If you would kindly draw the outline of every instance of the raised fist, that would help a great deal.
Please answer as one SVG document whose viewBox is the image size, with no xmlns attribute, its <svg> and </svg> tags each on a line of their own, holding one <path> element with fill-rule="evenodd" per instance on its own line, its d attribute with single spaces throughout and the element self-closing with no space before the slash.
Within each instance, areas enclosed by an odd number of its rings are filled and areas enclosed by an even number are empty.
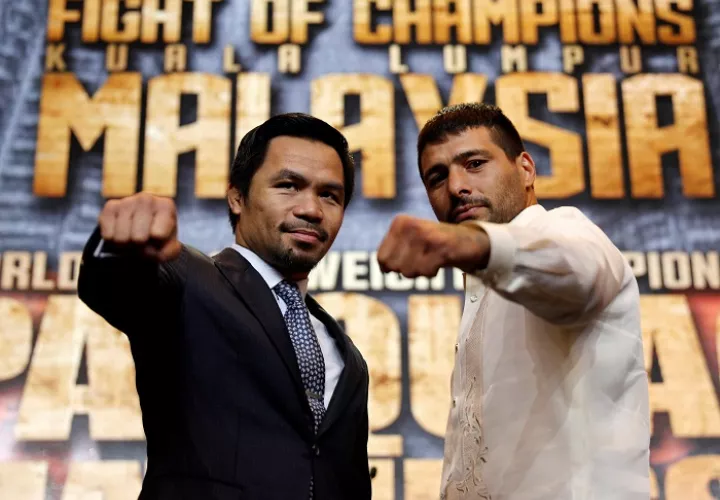
<svg viewBox="0 0 720 500">
<path fill-rule="evenodd" d="M 486 265 L 489 254 L 489 241 L 487 235 L 480 227 L 473 223 L 452 224 L 435 222 L 399 214 L 393 221 L 377 252 L 377 259 L 382 272 L 397 272 L 408 278 L 414 278 L 419 276 L 434 277 L 442 267 L 455 267 L 467 272 L 471 272 Z"/>
<path fill-rule="evenodd" d="M 99 222 L 102 238 L 112 246 L 139 251 L 146 256 L 157 261 L 165 261 L 174 259 L 180 254 L 181 245 L 177 238 L 177 216 L 175 204 L 172 199 L 141 192 L 131 196 L 116 200 L 111 200 L 106 203 L 99 217 Z"/>
</svg>

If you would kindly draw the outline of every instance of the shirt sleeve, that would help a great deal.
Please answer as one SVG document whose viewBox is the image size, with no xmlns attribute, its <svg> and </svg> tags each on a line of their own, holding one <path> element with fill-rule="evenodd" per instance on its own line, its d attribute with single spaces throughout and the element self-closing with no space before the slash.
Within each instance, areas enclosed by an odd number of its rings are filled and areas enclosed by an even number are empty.
<svg viewBox="0 0 720 500">
<path fill-rule="evenodd" d="M 568 207 L 547 212 L 541 217 L 536 217 L 529 226 L 477 222 L 489 236 L 490 254 L 486 269 L 473 273 L 488 286 L 507 299 L 522 305 L 538 316 L 552 323 L 567 325 L 582 323 L 592 319 L 614 300 L 623 287 L 628 267 L 624 257 L 604 233 L 577 209 Z"/>
</svg>

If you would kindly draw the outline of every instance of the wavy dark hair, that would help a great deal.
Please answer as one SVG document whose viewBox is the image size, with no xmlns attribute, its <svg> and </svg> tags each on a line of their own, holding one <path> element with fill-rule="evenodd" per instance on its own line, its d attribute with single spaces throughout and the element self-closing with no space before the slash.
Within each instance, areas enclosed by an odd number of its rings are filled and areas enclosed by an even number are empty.
<svg viewBox="0 0 720 500">
<path fill-rule="evenodd" d="M 517 130 L 508 117 L 497 106 L 484 103 L 465 103 L 443 108 L 425 124 L 418 137 L 417 146 L 418 164 L 420 164 L 421 155 L 428 145 L 440 143 L 447 139 L 447 135 L 457 135 L 470 128 L 487 127 L 494 141 L 505 153 L 510 160 L 515 160 L 525 149 L 523 142 Z"/>
</svg>

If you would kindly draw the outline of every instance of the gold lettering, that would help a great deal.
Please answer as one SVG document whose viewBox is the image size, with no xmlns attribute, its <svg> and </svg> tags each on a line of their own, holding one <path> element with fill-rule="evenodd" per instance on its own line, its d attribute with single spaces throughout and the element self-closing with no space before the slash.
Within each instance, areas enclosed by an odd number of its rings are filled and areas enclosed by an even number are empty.
<svg viewBox="0 0 720 500">
<path fill-rule="evenodd" d="M 235 56 L 234 49 L 232 45 L 226 45 L 224 49 L 223 56 L 223 71 L 227 73 L 239 73 L 242 69 L 241 65 L 235 61 Z"/>
<path fill-rule="evenodd" d="M 433 40 L 433 34 L 432 11 L 431 0 L 415 0 L 415 9 L 411 10 L 410 0 L 393 0 L 393 19 L 395 31 L 395 42 L 403 44 L 410 44 L 413 40 L 411 34 L 411 28 L 415 26 L 415 41 L 419 44 L 430 44 Z"/>
<path fill-rule="evenodd" d="M 371 5 L 375 5 L 375 9 L 382 11 L 389 11 L 392 7 L 392 0 L 355 0 L 354 3 L 353 27 L 354 31 L 354 40 L 361 44 L 386 44 L 392 42 L 392 27 L 385 24 L 377 23 L 375 31 L 372 31 L 372 10 Z"/>
<path fill-rule="evenodd" d="M 636 278 L 644 276 L 647 274 L 647 266 L 645 256 L 642 252 L 627 252 L 626 250 L 623 254 L 633 272 L 633 274 Z"/>
<path fill-rule="evenodd" d="M 223 1 L 221 0 L 184 0 L 193 3 L 193 21 L 192 19 L 193 33 L 192 37 L 194 43 L 208 43 L 211 41 L 212 21 L 212 3 Z"/>
<path fill-rule="evenodd" d="M 690 456 L 675 462 L 668 467 L 665 479 L 665 499 L 672 500 L 692 499 L 697 500 L 712 500 L 717 497 L 711 493 L 711 481 L 718 480 L 720 467 L 720 455 L 714 454 Z"/>
<path fill-rule="evenodd" d="M 677 48 L 678 68 L 680 72 L 696 74 L 699 72 L 699 66 L 697 50 L 693 47 L 687 46 L 681 46 Z"/>
<path fill-rule="evenodd" d="M 659 500 L 659 489 L 658 484 L 657 477 L 652 467 L 649 468 L 650 484 L 650 500 Z M 672 499 L 667 499 L 670 500 Z"/>
<path fill-rule="evenodd" d="M 313 3 L 322 2 L 325 0 L 292 0 L 292 7 L 291 30 L 291 42 L 295 44 L 304 44 L 308 42 L 308 25 L 313 24 L 318 25 L 323 23 L 324 19 L 323 13 L 319 11 L 311 11 L 308 4 Z"/>
<path fill-rule="evenodd" d="M 616 41 L 616 31 L 615 12 L 613 0 L 577 0 L 577 14 L 579 38 L 581 43 L 592 45 L 607 45 Z M 595 17 L 593 11 L 593 5 L 597 5 L 599 9 L 599 31 L 595 32 Z"/>
<path fill-rule="evenodd" d="M 408 302 L 408 327 L 409 361 L 411 411 L 417 423 L 425 430 L 439 437 L 444 436 L 447 423 L 447 410 L 450 406 L 450 394 L 448 389 L 455 359 L 455 340 L 460 323 L 461 307 L 460 298 L 456 296 L 438 295 L 410 295 Z"/>
<path fill-rule="evenodd" d="M 651 290 L 657 290 L 662 288 L 662 273 L 660 264 L 660 260 L 658 252 L 648 252 L 647 257 L 648 279 L 648 283 Z"/>
<path fill-rule="evenodd" d="M 431 75 L 413 74 L 408 74 L 400 76 L 400 81 L 416 122 L 418 129 L 422 129 L 427 121 L 443 107 L 443 102 L 434 79 Z M 453 77 L 453 85 L 448 104 L 453 105 L 468 102 L 479 102 L 483 100 L 487 84 L 487 77 L 482 74 L 467 73 Z M 393 275 L 389 273 L 388 278 Z"/>
<path fill-rule="evenodd" d="M 162 196 L 175 196 L 177 180 L 177 154 L 196 151 L 195 174 L 195 196 L 203 198 L 224 198 L 226 194 L 229 168 L 228 151 L 230 140 L 230 118 L 231 86 L 230 81 L 218 75 L 199 73 L 180 73 L 155 77 L 149 81 L 146 133 L 145 166 L 143 173 L 143 189 Z M 180 106 L 182 94 L 193 94 L 197 96 L 197 120 L 192 124 L 180 125 Z"/>
<path fill-rule="evenodd" d="M 49 44 L 46 49 L 45 70 L 49 72 L 52 71 L 65 71 L 67 67 L 63 57 L 65 48 L 65 44 Z"/>
<path fill-rule="evenodd" d="M 666 252 L 662 254 L 663 281 L 666 288 L 672 290 L 681 290 L 690 288 L 692 285 L 692 281 L 689 256 L 684 252 Z"/>
<path fill-rule="evenodd" d="M 75 296 L 63 295 L 50 295 L 48 300 L 24 389 L 15 431 L 16 440 L 68 440 L 73 414 L 90 413 L 90 438 L 101 440 L 144 440 L 139 403 L 135 389 L 135 372 L 127 338 L 91 310 Z M 89 386 L 75 384 L 86 339 Z"/>
<path fill-rule="evenodd" d="M 281 44 L 289 39 L 290 29 L 290 9 L 289 0 L 252 0 L 251 13 L 251 38 L 253 42 L 264 44 Z M 272 31 L 269 30 L 270 22 L 268 15 L 270 5 L 272 8 Z"/>
<path fill-rule="evenodd" d="M 2 275 L 0 281 L 0 288 L 3 290 L 29 290 L 31 274 L 30 270 L 31 266 L 31 256 L 30 252 L 18 251 L 9 251 L 4 253 L 2 263 Z"/>
<path fill-rule="evenodd" d="M 393 423 L 399 417 L 401 408 L 401 360 L 400 347 L 401 343 L 399 322 L 394 312 L 380 300 L 355 293 L 324 293 L 315 296 L 319 303 L 336 319 L 344 320 L 346 332 L 366 358 L 370 373 L 369 403 L 368 408 L 371 432 L 368 445 L 368 454 L 376 456 L 402 456 L 402 435 L 379 435 L 371 433 L 383 429 Z"/>
<path fill-rule="evenodd" d="M 47 42 L 54 42 L 62 40 L 64 36 L 66 23 L 72 23 L 80 21 L 81 17 L 81 12 L 77 10 L 69 10 L 67 7 L 68 0 L 49 0 L 48 7 L 48 17 Z"/>
<path fill-rule="evenodd" d="M 467 58 L 466 47 L 462 45 L 445 45 L 443 48 L 443 59 L 445 71 L 450 74 L 455 74 L 464 73 L 467 69 Z"/>
<path fill-rule="evenodd" d="M 296 74 L 301 71 L 302 62 L 301 53 L 301 49 L 299 45 L 291 44 L 284 44 L 278 47 L 278 72 Z"/>
<path fill-rule="evenodd" d="M 491 40 L 491 24 L 496 26 L 502 24 L 503 28 L 503 39 L 505 44 L 516 44 L 520 42 L 520 32 L 519 11 L 517 7 L 517 0 L 475 0 L 473 10 L 475 44 L 490 44 Z"/>
<path fill-rule="evenodd" d="M 271 81 L 269 73 L 243 73 L 238 75 L 236 87 L 237 96 L 236 107 L 236 149 L 242 139 L 249 131 L 258 126 L 270 118 L 271 88 Z"/>
<path fill-rule="evenodd" d="M 522 27 L 523 43 L 527 44 L 536 45 L 538 42 L 540 26 L 550 26 L 556 24 L 558 21 L 557 5 L 555 0 L 520 0 L 520 8 Z M 541 12 L 538 12 L 539 5 Z"/>
<path fill-rule="evenodd" d="M 434 30 L 435 42 L 441 44 L 448 44 L 454 41 L 461 44 L 468 44 L 472 43 L 471 0 L 433 0 L 434 16 Z M 451 28 L 455 28 L 455 41 L 451 35 Z M 454 12 L 451 12 L 451 4 L 454 5 Z"/>
<path fill-rule="evenodd" d="M 63 197 L 66 193 L 71 132 L 75 134 L 83 150 L 88 151 L 105 131 L 103 167 L 103 197 L 127 196 L 135 192 L 136 184 L 140 109 L 142 86 L 142 77 L 140 73 L 111 74 L 91 99 L 73 74 L 65 73 L 53 73 L 44 75 L 38 130 L 35 165 L 34 192 L 36 196 Z"/>
<path fill-rule="evenodd" d="M 60 256 L 58 267 L 57 286 L 58 290 L 69 291 L 73 291 L 77 290 L 78 271 L 82 257 L 82 252 L 63 252 Z"/>
<path fill-rule="evenodd" d="M 550 164 L 553 170 L 551 175 L 547 176 L 538 175 L 534 184 L 539 197 L 550 198 L 565 198 L 582 192 L 585 187 L 583 168 L 582 140 L 578 134 L 531 118 L 529 114 L 528 93 L 543 93 L 547 94 L 548 110 L 556 112 L 575 112 L 579 110 L 579 101 L 577 81 L 570 76 L 558 73 L 532 73 L 502 75 L 496 82 L 496 101 L 508 116 L 512 116 L 518 130 L 525 139 L 548 148 L 550 152 Z"/>
<path fill-rule="evenodd" d="M 312 114 L 321 118 L 340 130 L 347 138 L 351 151 L 362 151 L 362 193 L 365 198 L 394 198 L 396 193 L 394 99 L 394 88 L 392 83 L 382 76 L 371 74 L 330 74 L 312 81 L 311 102 Z M 345 126 L 344 95 L 358 95 L 360 99 L 360 121 L 356 124 Z"/>
<path fill-rule="evenodd" d="M 186 70 L 187 60 L 187 47 L 183 44 L 170 44 L 165 47 L 164 64 L 164 71 L 168 73 L 173 72 L 183 72 Z"/>
<path fill-rule="evenodd" d="M 391 73 L 396 74 L 400 74 L 407 73 L 409 70 L 408 66 L 402 62 L 402 51 L 400 45 L 396 44 L 391 44 L 389 47 L 389 68 Z"/>
<path fill-rule="evenodd" d="M 82 41 L 85 43 L 97 42 L 100 33 L 101 13 L 101 0 L 85 0 L 83 3 Z"/>
<path fill-rule="evenodd" d="M 63 492 L 62 500 L 81 500 L 93 498 L 108 500 L 128 500 L 132 498 L 137 498 L 140 493 L 142 481 L 141 465 L 139 461 L 109 460 L 100 462 L 87 461 L 83 462 L 71 462 Z"/>
<path fill-rule="evenodd" d="M 414 459 L 410 458 L 403 461 L 405 498 L 415 500 L 437 500 L 441 486 L 442 468 L 442 459 Z"/>
<path fill-rule="evenodd" d="M 38 251 L 34 253 L 33 259 L 32 278 L 31 289 L 35 291 L 48 291 L 53 289 L 55 285 L 54 281 L 46 278 L 47 264 L 47 252 Z"/>
<path fill-rule="evenodd" d="M 658 27 L 658 39 L 661 44 L 672 45 L 694 44 L 696 41 L 696 29 L 693 11 L 694 9 L 694 0 L 655 0 L 655 5 L 657 18 L 670 24 L 663 24 Z M 674 5 L 678 9 L 686 12 L 677 12 L 673 9 Z"/>
<path fill-rule="evenodd" d="M 694 288 L 699 290 L 706 289 L 708 286 L 713 289 L 720 289 L 720 259 L 717 251 L 712 251 L 705 254 L 696 251 L 691 254 L 693 281 Z"/>
<path fill-rule="evenodd" d="M 526 46 L 520 45 L 514 46 L 504 45 L 501 48 L 501 59 L 502 69 L 504 73 L 509 73 L 514 71 L 521 72 L 526 72 L 528 67 L 527 62 L 527 55 Z"/>
<path fill-rule="evenodd" d="M 618 38 L 618 43 L 630 44 L 636 42 L 636 32 L 643 44 L 653 44 L 656 42 L 655 29 L 655 18 L 653 10 L 653 0 L 616 0 L 617 16 Z"/>
<path fill-rule="evenodd" d="M 0 462 L 0 498 L 6 499 L 29 500 L 45 500 L 46 496 L 45 492 L 48 476 L 49 464 L 45 461 L 23 461 L 4 461 Z"/>
<path fill-rule="evenodd" d="M 620 63 L 621 71 L 627 74 L 632 74 L 639 73 L 642 69 L 642 60 L 640 46 L 633 45 L 635 46 L 620 46 Z"/>
<path fill-rule="evenodd" d="M 396 500 L 395 485 L 395 467 L 394 460 L 390 459 L 369 459 L 369 466 L 376 469 L 376 474 L 372 481 L 372 498 L 375 500 Z"/>
<path fill-rule="evenodd" d="M 117 44 L 111 43 L 107 45 L 106 56 L 106 69 L 110 72 L 117 72 L 124 71 L 127 69 L 129 54 L 129 49 L 127 44 Z"/>
<path fill-rule="evenodd" d="M 587 143 L 592 197 L 605 199 L 612 198 L 622 198 L 625 194 L 619 120 L 619 113 L 617 103 L 616 81 L 612 74 L 582 74 L 582 81 L 584 96 Z"/>
<path fill-rule="evenodd" d="M 122 15 L 122 21 L 123 29 L 118 30 L 120 5 L 121 0 L 104 0 L 102 11 L 102 38 L 104 42 L 119 43 L 129 43 L 137 40 L 140 33 L 140 12 L 136 10 L 141 7 L 141 0 L 124 0 L 125 6 L 129 10 Z"/>
<path fill-rule="evenodd" d="M 573 73 L 576 67 L 584 62 L 584 51 L 581 45 L 568 45 L 563 47 L 563 68 L 566 73 Z"/>
<path fill-rule="evenodd" d="M 652 413 L 667 412 L 670 418 L 670 426 L 675 437 L 699 437 L 716 436 L 720 431 L 720 410 L 712 382 L 698 338 L 687 299 L 684 295 L 641 295 L 641 320 L 646 371 L 650 372 L 652 367 L 653 349 L 656 353 L 663 376 L 663 382 L 652 383 L 650 387 L 650 401 Z"/>
<path fill-rule="evenodd" d="M 142 9 L 142 20 L 141 41 L 144 43 L 154 43 L 160 40 L 158 35 L 159 25 L 163 24 L 163 41 L 167 43 L 177 43 L 180 39 L 181 31 L 182 9 L 182 0 L 164 0 L 164 9 L 160 11 L 159 4 L 159 0 L 143 0 Z"/>
<path fill-rule="evenodd" d="M 674 74 L 644 74 L 625 79 L 621 85 L 625 110 L 626 130 L 630 176 L 633 196 L 645 198 L 662 198 L 664 194 L 661 165 L 662 154 L 678 150 L 679 165 L 683 186 L 683 195 L 692 198 L 711 198 L 715 195 L 703 86 L 702 82 L 686 75 Z M 670 95 L 672 100 L 674 124 L 658 128 L 656 96 Z"/>
<path fill-rule="evenodd" d="M 574 44 L 578 42 L 577 28 L 575 6 L 574 0 L 559 0 L 559 17 L 560 39 L 563 44 Z"/>
<path fill-rule="evenodd" d="M 33 330 L 32 318 L 26 305 L 19 301 L 9 297 L 0 297 L 0 381 L 10 380 L 19 375 L 24 371 L 28 364 L 32 350 Z M 2 483 L 0 479 L 0 491 L 2 491 Z"/>
</svg>

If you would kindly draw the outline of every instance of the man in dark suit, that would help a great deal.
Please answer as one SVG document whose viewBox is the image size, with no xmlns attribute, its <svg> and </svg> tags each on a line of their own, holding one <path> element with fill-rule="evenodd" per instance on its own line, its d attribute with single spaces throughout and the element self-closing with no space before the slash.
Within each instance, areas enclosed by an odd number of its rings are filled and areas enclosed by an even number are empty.
<svg viewBox="0 0 720 500">
<path fill-rule="evenodd" d="M 87 305 L 128 336 L 133 355 L 148 451 L 148 465 L 140 500 L 365 500 L 372 497 L 367 452 L 368 424 L 368 368 L 359 351 L 332 318 L 306 292 L 308 273 L 327 252 L 340 228 L 354 185 L 354 167 L 345 138 L 327 123 L 307 115 L 291 114 L 275 116 L 243 137 L 232 167 L 228 193 L 229 215 L 237 243 L 211 258 L 177 241 L 176 208 L 172 200 L 143 193 L 107 202 L 99 218 L 99 225 L 85 247 L 79 278 L 79 296 Z"/>
</svg>

